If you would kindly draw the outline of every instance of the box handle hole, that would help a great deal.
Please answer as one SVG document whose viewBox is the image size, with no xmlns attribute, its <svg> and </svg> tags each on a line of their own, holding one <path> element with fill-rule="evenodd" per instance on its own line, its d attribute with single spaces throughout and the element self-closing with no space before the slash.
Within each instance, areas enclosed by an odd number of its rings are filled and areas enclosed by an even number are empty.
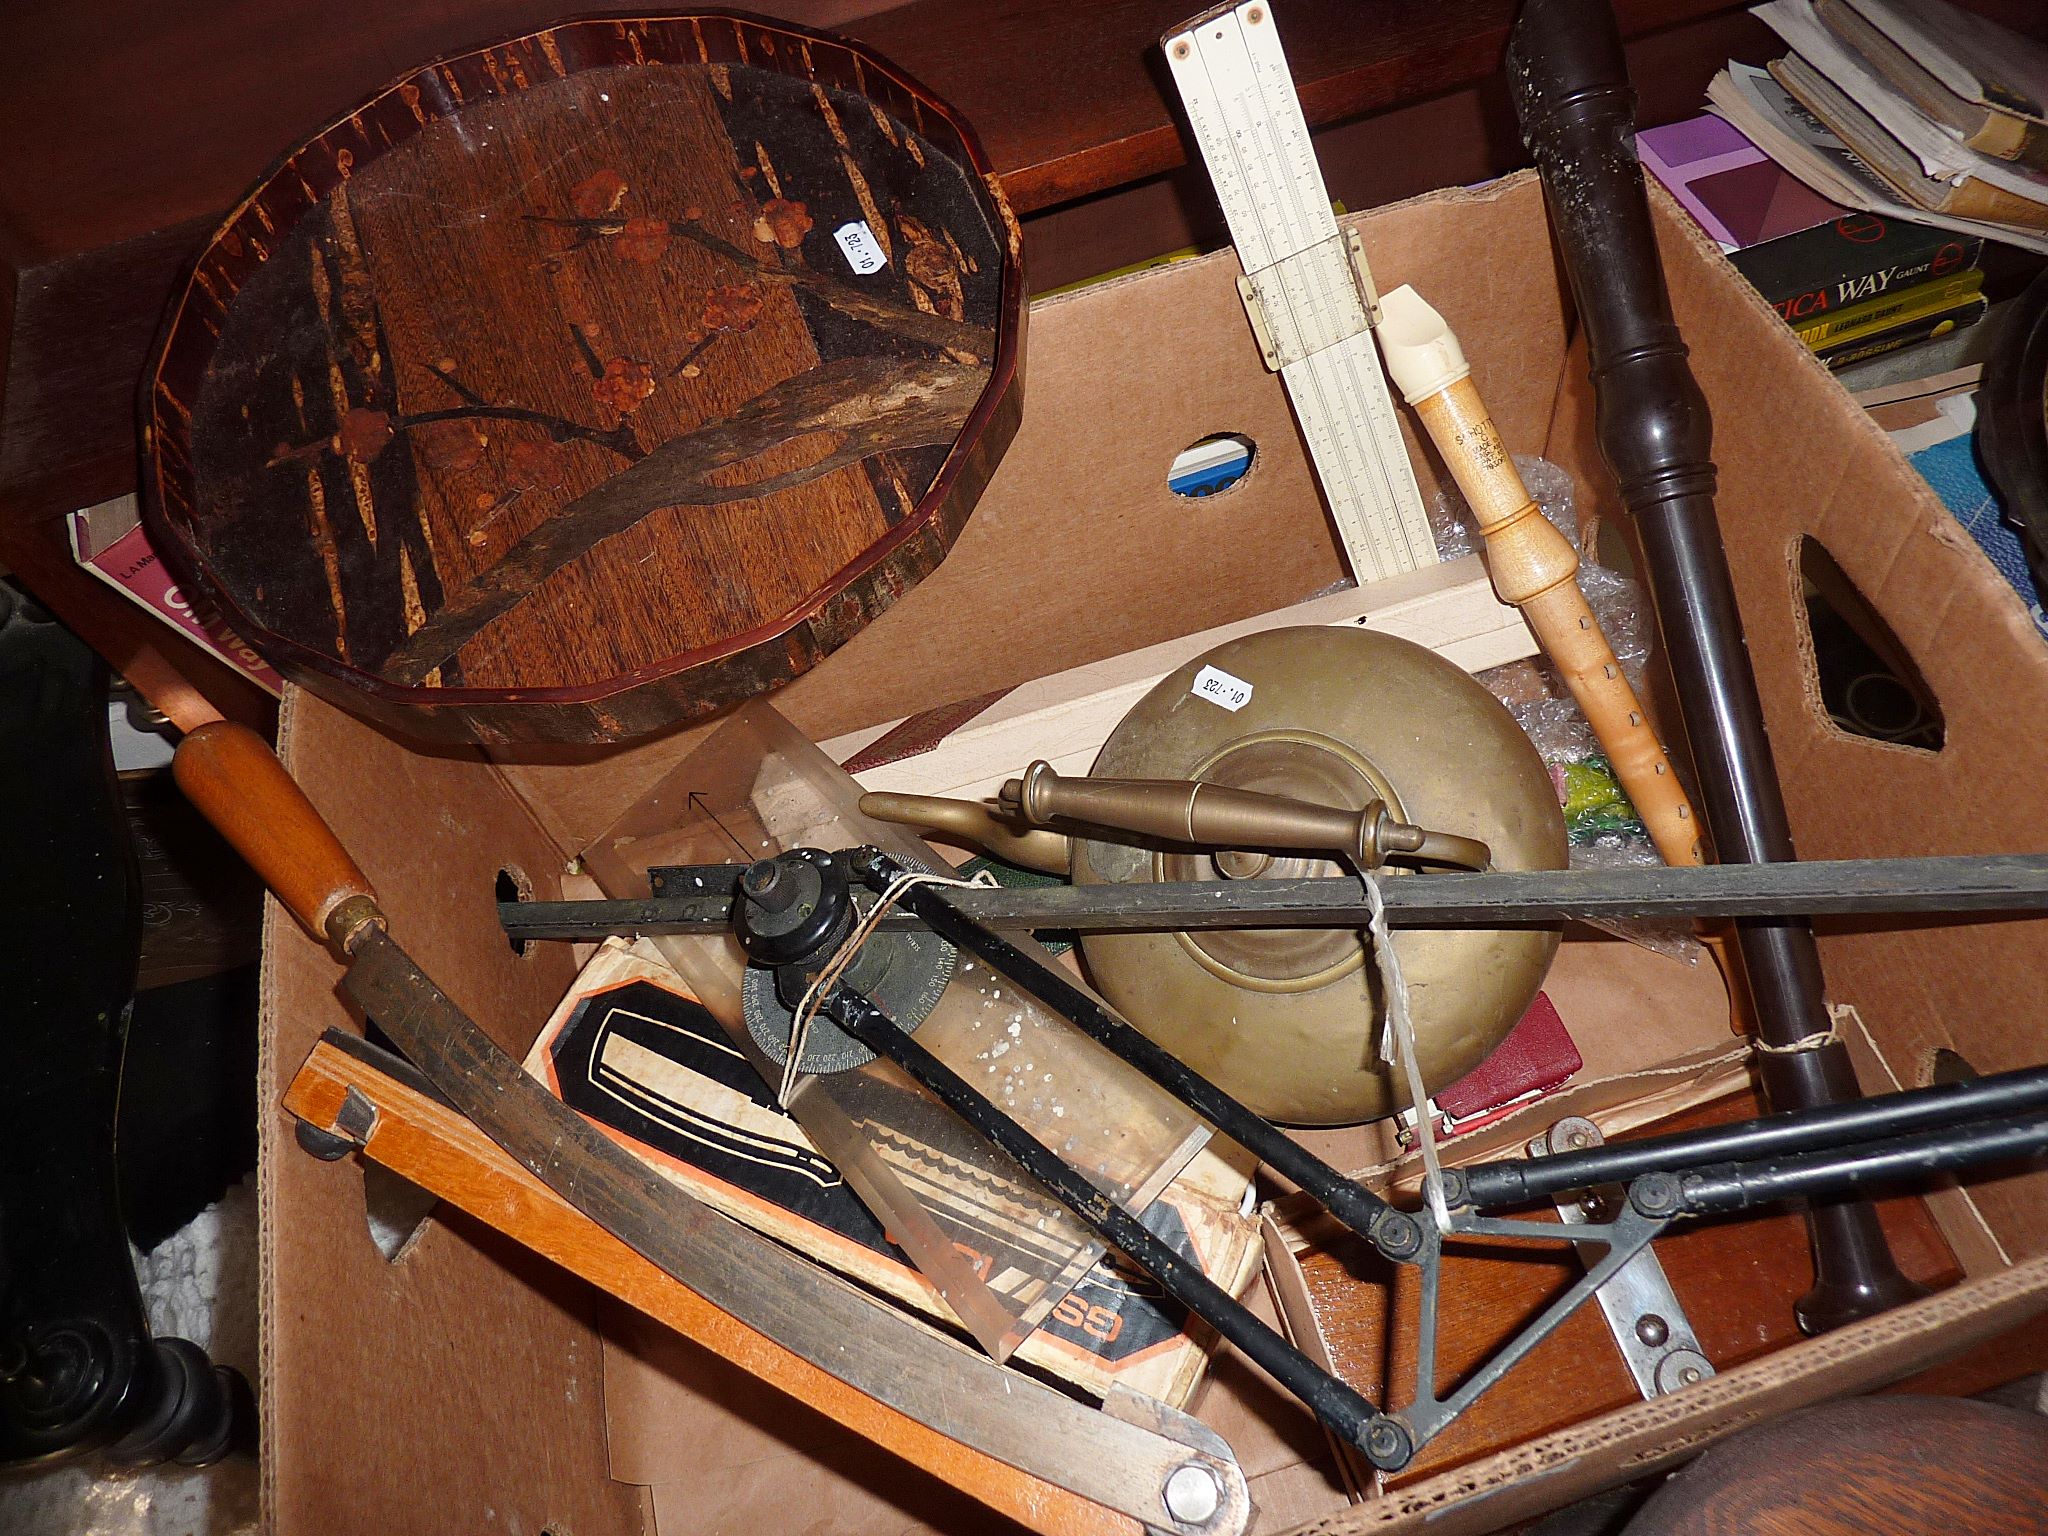
<svg viewBox="0 0 2048 1536">
<path fill-rule="evenodd" d="M 1217 433 L 1203 437 L 1182 450 L 1171 463 L 1167 477 L 1168 488 L 1176 495 L 1188 498 L 1204 498 L 1232 488 L 1248 474 L 1256 458 L 1256 445 L 1250 437 L 1240 433 Z"/>
<path fill-rule="evenodd" d="M 513 866 L 499 868 L 495 881 L 495 900 L 500 903 L 531 900 L 534 886 L 524 872 Z M 507 935 L 508 944 L 515 955 L 525 957 L 530 947 L 529 941 Z"/>
<path fill-rule="evenodd" d="M 373 1245 L 388 1263 L 396 1264 L 408 1255 L 425 1229 L 438 1200 L 436 1196 L 377 1163 L 364 1158 L 361 1165 L 364 1185 L 365 1221 Z"/>
<path fill-rule="evenodd" d="M 1813 683 L 1832 722 L 1845 733 L 1908 748 L 1938 753 L 1945 743 L 1945 720 L 1930 685 L 1897 635 L 1822 544 L 1810 537 L 1800 539 L 1799 562 L 1809 633 Z"/>
<path fill-rule="evenodd" d="M 1924 1070 L 1925 1086 L 1971 1081 L 1980 1075 L 1974 1067 L 1961 1053 L 1949 1048 L 1936 1048 L 1928 1054 Z"/>
</svg>

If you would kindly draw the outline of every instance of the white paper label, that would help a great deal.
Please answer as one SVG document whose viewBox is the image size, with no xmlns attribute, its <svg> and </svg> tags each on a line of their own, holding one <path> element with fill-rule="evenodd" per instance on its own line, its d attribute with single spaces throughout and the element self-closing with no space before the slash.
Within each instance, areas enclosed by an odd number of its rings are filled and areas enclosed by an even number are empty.
<svg viewBox="0 0 2048 1536">
<path fill-rule="evenodd" d="M 869 226 L 863 220 L 853 220 L 837 229 L 834 236 L 855 274 L 865 275 L 878 271 L 887 264 L 887 258 Z"/>
<path fill-rule="evenodd" d="M 1250 702 L 1253 692 L 1253 685 L 1213 666 L 1205 665 L 1198 673 L 1191 687 L 1191 694 L 1208 699 L 1233 714 Z"/>
</svg>

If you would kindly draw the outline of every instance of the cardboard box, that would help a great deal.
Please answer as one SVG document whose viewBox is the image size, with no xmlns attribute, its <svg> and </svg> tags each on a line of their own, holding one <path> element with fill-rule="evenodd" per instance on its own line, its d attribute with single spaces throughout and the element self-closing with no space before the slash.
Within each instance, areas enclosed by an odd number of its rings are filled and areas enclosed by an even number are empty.
<svg viewBox="0 0 2048 1536">
<path fill-rule="evenodd" d="M 437 1220 L 392 1264 L 370 1242 L 358 1169 L 305 1157 L 275 1113 L 262 1137 L 264 1486 L 268 1521 L 286 1535 L 337 1528 L 626 1536 L 693 1502 L 727 1529 L 764 1521 L 825 1529 L 986 1528 L 987 1520 L 918 1476 L 770 1403 L 736 1403 L 746 1434 L 697 1373 L 694 1414 L 663 1425 L 699 1485 L 629 1486 L 624 1443 L 607 1458 L 603 1312 L 587 1289 L 464 1219 Z M 1225 252 L 1043 302 L 1033 317 L 1024 426 L 981 506 L 945 566 L 777 704 L 820 740 L 1303 599 L 1339 581 L 1342 569 L 1278 382 L 1257 364 Z M 1808 856 L 2020 850 L 2042 841 L 2048 662 L 2016 598 L 1848 397 L 1674 208 L 1658 210 L 1676 308 L 1717 421 L 1721 516 L 1798 839 Z M 1983 1184 L 1961 1203 L 1969 1281 L 1926 1302 L 1354 1508 L 1320 1471 L 1314 1425 L 1239 1363 L 1220 1359 L 1203 1413 L 1225 1430 L 1267 1504 L 1262 1530 L 1320 1517 L 1319 1530 L 1484 1530 L 1671 1462 L 1760 1415 L 1893 1379 L 2048 1309 L 2048 1203 L 2035 1176 Z M 523 1050 L 576 971 L 567 945 L 512 952 L 494 922 L 497 877 L 552 897 L 568 859 L 693 745 L 693 732 L 618 751 L 495 760 L 475 751 L 412 748 L 296 692 L 284 708 L 287 761 L 380 889 L 398 935 L 438 982 L 515 1053 Z M 1592 445 L 1590 392 L 1559 288 L 1537 183 L 1527 176 L 1386 208 L 1361 220 L 1379 283 L 1414 282 L 1455 325 L 1507 441 L 1566 465 L 1595 500 L 1614 499 Z M 1914 1085 L 1942 1047 L 1988 1073 L 2048 1057 L 2038 1003 L 2048 979 L 2048 925 L 2019 921 L 1842 926 L 1822 942 L 1834 997 L 1860 1009 L 1871 1073 Z M 1933 754 L 1845 736 L 1820 711 L 1800 597 L 1799 547 L 1818 537 L 1918 664 L 1946 714 L 1947 746 Z M 272 906 L 264 968 L 263 1097 L 271 1104 L 324 1027 L 359 1027 L 335 993 L 335 964 Z M 1166 466 L 1187 444 L 1216 431 L 1244 432 L 1259 451 L 1238 488 L 1196 502 L 1169 495 Z M 713 1444 L 776 1448 L 773 1479 L 714 1471 Z M 892 1489 L 824 1519 L 836 1482 Z M 1612 1013 L 1617 1034 L 1660 1006 L 1653 986 Z M 1425 482 L 1444 477 L 1410 436 Z"/>
</svg>

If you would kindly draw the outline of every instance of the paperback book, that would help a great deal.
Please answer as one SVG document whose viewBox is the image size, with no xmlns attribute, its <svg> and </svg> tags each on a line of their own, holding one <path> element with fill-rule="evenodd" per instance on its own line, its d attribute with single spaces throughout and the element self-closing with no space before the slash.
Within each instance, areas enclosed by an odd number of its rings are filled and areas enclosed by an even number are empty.
<svg viewBox="0 0 2048 1536">
<path fill-rule="evenodd" d="M 1954 308 L 1890 327 L 1876 335 L 1840 341 L 1817 349 L 1817 355 L 1832 369 L 1839 369 L 1927 340 L 1942 336 L 1974 324 L 1983 317 L 1988 307 L 1987 300 L 1980 295 Z"/>
<path fill-rule="evenodd" d="M 1930 281 L 1952 279 L 1975 270 L 1982 253 L 1982 239 L 1921 223 L 1862 212 L 1822 196 L 1800 181 L 1721 116 L 1708 115 L 1643 132 L 1637 141 L 1641 161 L 1728 255 L 1729 259 L 1790 324 L 1809 323 Z"/>
<path fill-rule="evenodd" d="M 206 604 L 189 597 L 178 580 L 163 563 L 142 524 L 136 498 L 130 494 L 71 513 L 67 526 L 74 557 L 81 567 L 212 654 L 242 672 L 273 695 L 282 695 L 282 678 Z"/>
<path fill-rule="evenodd" d="M 1942 125 L 1972 151 L 2048 171 L 2048 45 L 2016 34 L 1986 18 L 1939 0 L 1815 0 L 1814 13 L 1833 36 L 1920 112 Z"/>
<path fill-rule="evenodd" d="M 1993 239 L 2048 255 L 2048 232 L 1959 217 L 1950 213 L 1911 206 L 1826 123 L 1792 97 L 1768 70 L 1732 63 L 1708 85 L 1711 107 L 1761 150 L 1819 194 L 1845 206 L 1888 219 L 1896 218 L 1983 239 Z"/>
<path fill-rule="evenodd" d="M 1839 347 L 1909 326 L 1930 317 L 1952 314 L 1981 299 L 1982 273 L 1973 271 L 1920 282 L 1849 306 L 1831 314 L 1797 324 L 1793 327 L 1803 342 L 1816 351 Z"/>
<path fill-rule="evenodd" d="M 1859 55 L 1843 46 L 1816 16 L 1810 0 L 1770 0 L 1754 12 L 1796 51 L 1769 66 L 1780 83 L 1909 204 L 1931 211 L 2036 230 L 2048 228 L 2048 176 L 2036 169 L 1980 153 L 1899 94 Z"/>
</svg>

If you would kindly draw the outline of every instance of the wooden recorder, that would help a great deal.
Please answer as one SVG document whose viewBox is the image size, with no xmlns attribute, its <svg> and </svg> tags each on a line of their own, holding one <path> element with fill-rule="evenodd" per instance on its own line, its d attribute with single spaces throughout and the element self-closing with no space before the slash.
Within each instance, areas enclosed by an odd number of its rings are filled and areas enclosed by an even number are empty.
<svg viewBox="0 0 2048 1536">
<path fill-rule="evenodd" d="M 1630 683 L 1577 583 L 1578 553 L 1531 498 L 1475 387 L 1458 340 L 1440 315 L 1406 284 L 1383 296 L 1378 333 L 1391 375 L 1423 422 L 1472 510 L 1486 543 L 1488 567 L 1500 598 L 1520 608 L 1543 650 L 1557 666 L 1664 860 L 1673 866 L 1703 862 L 1697 817 Z"/>
</svg>

